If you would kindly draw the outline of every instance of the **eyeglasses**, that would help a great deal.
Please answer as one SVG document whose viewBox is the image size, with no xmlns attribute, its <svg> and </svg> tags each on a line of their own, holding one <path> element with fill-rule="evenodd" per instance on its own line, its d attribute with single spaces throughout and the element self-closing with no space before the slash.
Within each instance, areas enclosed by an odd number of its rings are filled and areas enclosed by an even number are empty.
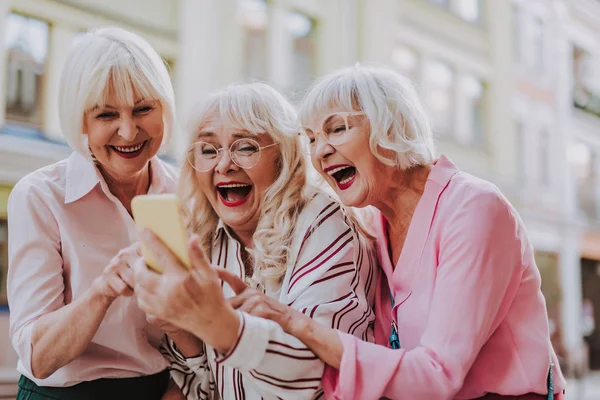
<svg viewBox="0 0 600 400">
<path fill-rule="evenodd" d="M 302 151 L 307 154 L 312 155 L 316 153 L 318 141 L 316 136 L 322 136 L 320 137 L 332 146 L 344 144 L 350 137 L 349 132 L 352 127 L 348 124 L 348 117 L 363 115 L 366 113 L 362 111 L 357 111 L 355 112 L 338 112 L 327 115 L 320 124 L 320 130 L 315 132 L 305 129 L 300 134 L 300 139 L 302 147 Z"/>
<path fill-rule="evenodd" d="M 260 159 L 261 150 L 278 145 L 280 143 L 276 143 L 261 147 L 258 142 L 252 139 L 239 139 L 232 143 L 229 149 L 223 148 L 218 149 L 210 143 L 201 141 L 193 144 L 187 155 L 187 160 L 194 169 L 200 172 L 207 172 L 213 169 L 219 163 L 221 151 L 228 151 L 231 159 L 238 167 L 245 169 L 249 169 L 255 166 Z"/>
</svg>

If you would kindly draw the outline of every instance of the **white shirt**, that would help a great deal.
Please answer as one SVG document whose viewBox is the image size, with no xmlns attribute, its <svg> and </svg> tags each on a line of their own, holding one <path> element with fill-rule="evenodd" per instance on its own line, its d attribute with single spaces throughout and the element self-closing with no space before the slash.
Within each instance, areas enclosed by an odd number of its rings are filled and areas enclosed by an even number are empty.
<svg viewBox="0 0 600 400">
<path fill-rule="evenodd" d="M 266 291 L 268 295 L 310 316 L 324 325 L 350 333 L 364 340 L 373 341 L 374 313 L 372 309 L 377 272 L 376 256 L 373 250 L 361 244 L 357 232 L 345 216 L 338 203 L 323 194 L 318 194 L 307 205 L 300 215 L 295 229 L 289 266 L 280 289 L 275 292 Z M 238 341 L 227 355 L 218 353 L 208 345 L 204 345 L 204 351 L 198 357 L 187 359 L 181 355 L 172 341 L 168 340 L 163 353 L 171 365 L 171 375 L 188 399 L 286 399 L 309 399 L 322 397 L 321 380 L 325 365 L 304 344 L 294 337 L 285 333 L 277 323 L 240 312 L 242 320 Z M 214 266 L 228 270 L 245 279 L 245 269 L 242 260 L 240 243 L 230 235 L 224 225 L 220 222 L 213 244 L 211 258 Z M 224 285 L 225 297 L 233 297 L 234 293 L 229 286 Z"/>
</svg>

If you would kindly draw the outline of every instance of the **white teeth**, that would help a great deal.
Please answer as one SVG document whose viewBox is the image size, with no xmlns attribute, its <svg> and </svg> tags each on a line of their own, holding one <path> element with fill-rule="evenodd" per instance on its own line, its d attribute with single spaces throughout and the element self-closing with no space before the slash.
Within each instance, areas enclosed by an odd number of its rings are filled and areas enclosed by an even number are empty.
<svg viewBox="0 0 600 400">
<path fill-rule="evenodd" d="M 342 166 L 328 171 L 327 174 L 331 176 L 337 172 L 338 172 L 345 169 L 350 168 L 352 167 L 350 166 Z"/>
<path fill-rule="evenodd" d="M 252 185 L 246 184 L 227 184 L 225 185 L 220 185 L 217 187 L 222 188 L 228 188 L 243 187 L 247 187 Z"/>
<path fill-rule="evenodd" d="M 354 177 L 354 175 L 351 176 L 339 182 L 341 184 L 345 184 L 351 181 Z"/>
<path fill-rule="evenodd" d="M 114 148 L 120 152 L 129 153 L 137 151 L 141 149 L 145 142 L 143 142 L 138 145 L 134 147 L 125 147 L 113 146 Z"/>
</svg>

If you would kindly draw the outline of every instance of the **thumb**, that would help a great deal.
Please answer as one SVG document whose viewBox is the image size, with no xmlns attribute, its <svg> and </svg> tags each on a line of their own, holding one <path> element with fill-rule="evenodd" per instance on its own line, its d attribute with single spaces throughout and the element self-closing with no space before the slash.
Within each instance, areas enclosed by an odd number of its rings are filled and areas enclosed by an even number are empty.
<svg viewBox="0 0 600 400">
<path fill-rule="evenodd" d="M 230 272 L 223 269 L 216 269 L 217 273 L 220 279 L 229 284 L 229 285 L 235 293 L 237 295 L 241 294 L 244 290 L 249 287 L 236 275 Z"/>
</svg>

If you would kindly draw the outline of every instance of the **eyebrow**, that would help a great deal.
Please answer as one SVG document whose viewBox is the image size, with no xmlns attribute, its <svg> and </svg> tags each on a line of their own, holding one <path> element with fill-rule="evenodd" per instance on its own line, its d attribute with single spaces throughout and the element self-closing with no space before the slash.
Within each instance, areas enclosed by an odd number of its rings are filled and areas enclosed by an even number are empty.
<svg viewBox="0 0 600 400">
<path fill-rule="evenodd" d="M 232 138 L 233 137 L 237 139 L 244 138 L 250 138 L 254 139 L 258 141 L 258 135 L 248 132 L 242 133 L 244 132 L 237 132 L 232 134 Z M 214 137 L 215 133 L 211 131 L 207 130 L 202 130 L 197 134 L 197 138 L 201 138 Z"/>
<path fill-rule="evenodd" d="M 148 101 L 152 101 L 149 99 L 139 99 L 134 103 L 134 107 L 140 104 L 141 103 Z M 102 108 L 113 109 L 118 109 L 118 107 L 109 104 L 105 104 Z M 94 111 L 101 108 L 99 105 L 94 105 L 96 106 L 92 107 L 90 111 Z"/>
</svg>

